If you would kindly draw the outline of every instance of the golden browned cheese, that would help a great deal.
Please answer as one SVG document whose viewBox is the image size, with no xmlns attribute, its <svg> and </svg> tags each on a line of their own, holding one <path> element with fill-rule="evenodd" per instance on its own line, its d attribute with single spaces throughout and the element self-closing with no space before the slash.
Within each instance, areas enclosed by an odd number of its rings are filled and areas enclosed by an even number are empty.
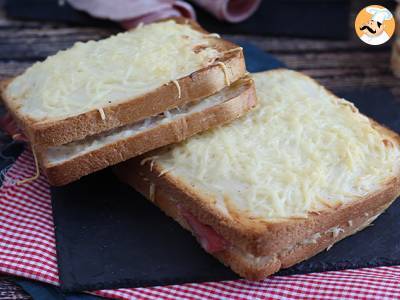
<svg viewBox="0 0 400 300">
<path fill-rule="evenodd" d="M 262 73 L 253 75 L 259 102 L 258 107 L 245 116 L 223 127 L 197 135 L 154 159 L 157 163 L 195 189 L 215 200 L 217 209 L 228 215 L 232 207 L 249 215 L 270 220 L 281 218 L 306 217 L 309 212 L 328 209 L 360 199 L 380 188 L 386 179 L 398 176 L 400 156 L 398 144 L 374 129 L 373 125 L 369 119 L 358 112 L 352 103 L 333 95 L 308 77 L 295 72 L 283 70 L 279 72 Z"/>
</svg>

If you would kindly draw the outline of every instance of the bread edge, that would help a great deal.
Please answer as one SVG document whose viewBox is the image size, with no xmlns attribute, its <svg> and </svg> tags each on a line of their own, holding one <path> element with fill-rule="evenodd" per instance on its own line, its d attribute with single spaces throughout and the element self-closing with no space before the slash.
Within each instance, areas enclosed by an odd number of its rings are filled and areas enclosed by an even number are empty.
<svg viewBox="0 0 400 300">
<path fill-rule="evenodd" d="M 349 220 L 385 204 L 400 195 L 400 174 L 387 180 L 380 189 L 357 201 L 334 208 L 316 213 L 312 213 L 306 218 L 278 220 L 271 222 L 250 218 L 243 214 L 235 214 L 230 218 L 223 214 L 214 207 L 214 200 L 199 194 L 192 188 L 168 173 L 159 176 L 164 170 L 157 163 L 151 164 L 150 161 L 144 165 L 140 163 L 147 155 L 129 161 L 118 166 L 121 179 L 134 186 L 135 182 L 130 177 L 131 170 L 135 170 L 166 191 L 177 199 L 181 199 L 181 204 L 203 223 L 209 225 L 218 233 L 229 241 L 238 245 L 244 251 L 251 253 L 256 256 L 271 255 L 291 244 L 305 239 L 313 233 L 319 231 L 323 231 L 335 226 L 344 224 Z M 400 145 L 400 135 L 384 127 L 373 121 L 373 126 L 383 134 L 390 137 Z M 294 72 L 311 80 L 308 76 Z M 279 72 L 283 70 L 275 70 L 270 72 Z"/>
<path fill-rule="evenodd" d="M 238 94 L 233 95 L 224 102 L 213 106 L 201 111 L 190 114 L 146 131 L 105 146 L 101 148 L 76 157 L 61 164 L 51 165 L 47 163 L 43 152 L 37 153 L 41 166 L 51 185 L 58 186 L 67 184 L 91 173 L 160 147 L 181 141 L 195 134 L 226 123 L 230 122 L 246 113 L 256 105 L 256 99 L 254 82 L 249 78 L 244 78 L 242 84 L 244 89 Z"/>
<path fill-rule="evenodd" d="M 250 280 L 261 280 L 274 273 L 282 269 L 288 268 L 315 255 L 324 250 L 330 247 L 337 242 L 365 228 L 395 200 L 392 199 L 383 204 L 367 210 L 363 213 L 351 219 L 343 220 L 339 227 L 343 230 L 335 234 L 334 232 L 323 232 L 318 240 L 314 243 L 299 243 L 294 242 L 279 249 L 269 255 L 270 257 L 265 262 L 248 259 L 236 248 L 235 242 L 231 242 L 230 247 L 223 251 L 210 253 L 225 265 L 229 267 L 240 276 Z M 126 172 L 117 166 L 113 170 L 121 180 L 131 185 L 144 196 L 163 211 L 167 215 L 172 218 L 195 237 L 196 235 L 185 219 L 180 213 L 179 205 L 181 204 L 174 194 L 171 194 L 163 188 L 153 188 L 153 192 L 151 192 L 151 186 L 152 182 L 140 171 L 133 173 L 127 179 Z M 321 231 L 316 231 L 305 238 L 307 238 L 316 233 Z M 277 242 L 278 237 L 272 242 Z"/>
<path fill-rule="evenodd" d="M 181 90 L 181 95 L 179 99 L 177 88 L 172 81 L 148 93 L 125 102 L 103 108 L 107 120 L 102 120 L 101 116 L 97 109 L 74 116 L 63 119 L 52 121 L 38 122 L 22 115 L 12 104 L 12 99 L 8 99 L 5 90 L 12 79 L 3 81 L 2 88 L 2 97 L 4 103 L 28 138 L 35 147 L 55 146 L 82 139 L 89 136 L 139 121 L 153 115 L 156 115 L 172 108 L 181 106 L 186 103 L 195 102 L 207 97 L 224 88 L 227 84 L 224 71 L 220 65 L 213 64 L 177 80 Z M 225 51 L 238 48 L 238 51 L 227 53 L 217 61 L 225 64 L 230 81 L 233 82 L 245 75 L 246 71 L 243 52 L 239 46 L 223 39 L 214 38 L 218 49 Z M 179 24 L 188 24 L 194 29 L 206 33 L 195 21 L 182 18 L 172 18 Z"/>
</svg>

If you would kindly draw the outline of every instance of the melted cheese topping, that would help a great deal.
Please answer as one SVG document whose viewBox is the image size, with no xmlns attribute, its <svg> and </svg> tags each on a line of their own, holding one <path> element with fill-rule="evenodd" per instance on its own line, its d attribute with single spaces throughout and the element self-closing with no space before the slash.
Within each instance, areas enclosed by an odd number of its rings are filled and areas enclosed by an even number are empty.
<svg viewBox="0 0 400 300">
<path fill-rule="evenodd" d="M 172 80 L 176 80 L 211 64 L 222 54 L 212 47 L 211 42 L 213 38 L 206 34 L 193 30 L 190 26 L 178 24 L 172 21 L 151 24 L 98 41 L 78 42 L 71 48 L 49 57 L 43 62 L 36 63 L 15 79 L 8 87 L 6 91 L 7 97 L 14 100 L 12 104 L 24 114 L 36 120 L 63 118 L 128 100 L 144 94 Z"/>
<path fill-rule="evenodd" d="M 225 81 L 228 87 L 231 83 L 228 75 L 228 71 L 226 65 L 222 62 L 218 62 L 217 64 L 221 67 L 224 73 Z"/>
<path fill-rule="evenodd" d="M 185 183 L 211 199 L 215 199 L 216 207 L 227 215 L 233 209 L 244 212 L 253 217 L 265 218 L 269 220 L 282 218 L 305 217 L 312 211 L 319 211 L 353 201 L 378 189 L 387 179 L 398 175 L 399 169 L 400 155 L 398 143 L 384 143 L 390 138 L 382 135 L 372 127 L 369 119 L 359 113 L 353 104 L 332 95 L 323 88 L 308 78 L 291 71 L 274 71 L 254 75 L 259 103 L 258 107 L 245 116 L 223 127 L 197 135 L 173 148 L 154 160 L 164 168 L 170 170 L 170 175 L 177 176 Z"/>
<path fill-rule="evenodd" d="M 34 158 L 35 168 L 35 175 L 29 178 L 26 178 L 17 182 L 16 181 L 16 185 L 20 185 L 29 182 L 34 181 L 40 177 L 40 169 L 37 156 L 35 151 L 32 147 L 32 153 Z"/>
<path fill-rule="evenodd" d="M 101 118 L 103 121 L 106 120 L 106 116 L 104 111 L 103 108 L 99 108 L 98 110 L 100 114 Z"/>
<path fill-rule="evenodd" d="M 175 86 L 176 86 L 178 94 L 178 99 L 182 98 L 181 97 L 181 89 L 178 81 L 176 80 L 174 80 L 172 81 Z"/>
</svg>

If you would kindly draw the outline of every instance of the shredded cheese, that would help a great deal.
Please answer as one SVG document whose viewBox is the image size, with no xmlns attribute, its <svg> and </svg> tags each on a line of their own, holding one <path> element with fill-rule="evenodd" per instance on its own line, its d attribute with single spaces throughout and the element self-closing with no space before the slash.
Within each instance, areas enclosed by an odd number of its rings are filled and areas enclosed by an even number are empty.
<svg viewBox="0 0 400 300">
<path fill-rule="evenodd" d="M 217 65 L 221 66 L 222 69 L 224 73 L 225 79 L 227 85 L 230 86 L 231 82 L 230 84 L 230 80 L 228 76 L 228 71 L 225 64 L 222 62 L 217 62 Z"/>
<path fill-rule="evenodd" d="M 173 80 L 187 76 L 196 71 L 212 64 L 217 58 L 222 56 L 223 52 L 216 49 L 206 33 L 195 30 L 191 26 L 177 23 L 172 20 L 150 24 L 98 41 L 78 42 L 70 49 L 61 51 L 42 62 L 36 63 L 15 79 L 7 86 L 5 93 L 8 99 L 13 99 L 11 104 L 27 117 L 37 121 L 42 121 L 63 118 L 93 110 L 99 107 L 105 107 L 111 103 L 114 105 L 142 95 Z M 192 50 L 200 43 L 203 47 L 197 51 Z"/>
<path fill-rule="evenodd" d="M 345 231 L 342 228 L 338 227 L 334 227 L 332 228 L 327 231 L 328 233 L 332 233 L 333 238 L 337 238 L 340 234 L 341 233 Z"/>
<path fill-rule="evenodd" d="M 233 48 L 223 52 L 226 54 L 227 53 L 238 52 L 236 51 L 241 51 L 244 49 L 241 47 L 235 47 L 237 48 Z M 249 72 L 246 72 L 247 75 Z"/>
<path fill-rule="evenodd" d="M 25 183 L 33 181 L 39 178 L 40 174 L 40 170 L 38 162 L 38 159 L 34 149 L 33 150 L 33 146 L 32 148 L 32 152 L 34 157 L 35 167 L 35 175 L 29 178 L 24 179 L 16 182 L 16 185 L 20 185 Z"/>
<path fill-rule="evenodd" d="M 174 80 L 172 81 L 175 86 L 176 86 L 178 93 L 178 99 L 182 98 L 181 97 L 181 88 L 178 81 L 176 80 Z"/>
<path fill-rule="evenodd" d="M 103 108 L 98 108 L 98 110 L 100 114 L 102 120 L 105 121 L 106 120 L 106 116 L 104 111 Z"/>
<path fill-rule="evenodd" d="M 167 173 L 172 171 L 174 169 L 172 168 L 170 169 L 166 169 L 162 170 L 158 176 L 159 177 L 160 177 L 166 174 Z"/>
<path fill-rule="evenodd" d="M 150 181 L 149 190 L 149 198 L 153 203 L 155 200 L 155 184 L 151 182 Z"/>
<path fill-rule="evenodd" d="M 243 211 L 253 217 L 271 219 L 294 218 L 306 218 L 310 212 L 316 212 L 337 207 L 359 199 L 381 188 L 386 181 L 398 175 L 400 170 L 400 151 L 398 143 L 383 143 L 383 139 L 392 139 L 374 128 L 369 119 L 359 113 L 347 101 L 337 98 L 307 77 L 292 71 L 273 71 L 253 75 L 256 86 L 258 106 L 244 117 L 217 129 L 201 133 L 177 145 L 156 159 L 156 163 L 164 169 L 175 168 L 168 175 L 176 177 L 202 194 L 208 195 L 219 203 L 222 211 L 229 211 L 227 207 Z"/>
<path fill-rule="evenodd" d="M 143 165 L 149 161 L 152 161 L 156 159 L 158 157 L 156 156 L 151 156 L 147 157 L 141 160 L 140 165 Z"/>
<path fill-rule="evenodd" d="M 154 166 L 155 161 L 153 159 L 150 163 L 150 171 L 152 171 Z"/>
<path fill-rule="evenodd" d="M 208 36 L 210 37 L 221 38 L 219 34 L 217 33 L 210 33 Z"/>
<path fill-rule="evenodd" d="M 22 136 L 22 134 L 21 133 L 17 133 L 12 135 L 12 139 L 15 140 Z"/>
<path fill-rule="evenodd" d="M 154 166 L 155 158 L 156 160 L 157 156 L 150 156 L 152 157 L 148 157 L 144 159 L 139 163 L 142 165 L 143 165 L 147 162 L 150 161 L 150 171 L 152 171 Z"/>
</svg>

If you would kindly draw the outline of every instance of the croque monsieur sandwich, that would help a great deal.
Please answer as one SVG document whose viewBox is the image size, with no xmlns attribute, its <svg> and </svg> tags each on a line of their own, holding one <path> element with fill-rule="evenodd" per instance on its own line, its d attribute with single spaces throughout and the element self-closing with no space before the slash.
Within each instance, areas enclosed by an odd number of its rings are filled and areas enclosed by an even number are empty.
<svg viewBox="0 0 400 300">
<path fill-rule="evenodd" d="M 180 141 L 199 132 L 233 120 L 251 109 L 255 104 L 254 86 L 251 79 L 247 77 L 242 49 L 236 45 L 222 39 L 216 34 L 208 34 L 194 22 L 184 19 L 171 19 L 148 25 L 95 42 L 77 43 L 71 48 L 49 57 L 44 61 L 36 63 L 19 76 L 4 83 L 2 90 L 2 97 L 6 106 L 30 142 L 36 159 L 52 185 L 62 185 L 78 179 L 83 176 L 161 146 Z"/>
<path fill-rule="evenodd" d="M 400 139 L 398 135 L 361 114 L 353 104 L 332 94 L 307 76 L 288 70 L 275 70 L 253 75 L 258 99 L 258 106 L 246 115 L 227 125 L 197 135 L 179 144 L 125 162 L 115 167 L 115 171 L 121 179 L 132 186 L 197 237 L 203 248 L 243 277 L 250 279 L 261 279 L 283 268 L 287 268 L 314 255 L 346 237 L 366 227 L 390 205 L 400 195 Z"/>
</svg>

